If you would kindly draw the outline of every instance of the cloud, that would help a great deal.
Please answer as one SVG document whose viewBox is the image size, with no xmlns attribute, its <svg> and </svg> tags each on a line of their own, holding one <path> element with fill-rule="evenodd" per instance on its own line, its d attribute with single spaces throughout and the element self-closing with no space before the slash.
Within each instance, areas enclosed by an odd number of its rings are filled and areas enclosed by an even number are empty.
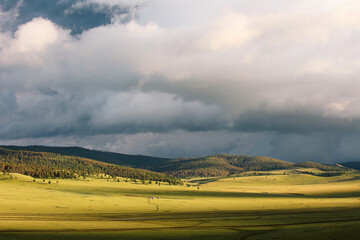
<svg viewBox="0 0 360 240">
<path fill-rule="evenodd" d="M 299 75 L 312 73 L 319 74 L 325 74 L 329 73 L 337 75 L 337 74 L 341 75 L 345 75 L 350 74 L 357 70 L 358 69 L 360 65 L 360 61 L 359 60 L 349 59 L 345 59 L 337 58 L 339 59 L 329 58 L 314 58 L 305 63 L 304 64 L 298 71 Z"/>
<path fill-rule="evenodd" d="M 210 153 L 245 153 L 270 155 L 295 160 L 317 158 L 330 162 L 340 158 L 341 154 L 352 157 L 351 150 L 342 145 L 353 139 L 358 139 L 360 115 L 358 89 L 359 66 L 360 60 L 358 55 L 360 35 L 358 14 L 360 5 L 353 1 L 308 1 L 292 2 L 280 0 L 270 4 L 260 0 L 250 1 L 112 1 L 99 0 L 79 1 L 59 1 L 51 12 L 45 11 L 46 2 L 38 1 L 32 6 L 25 0 L 20 4 L 0 10 L 0 19 L 6 19 L 0 30 L 0 110 L 2 114 L 0 133 L 2 141 L 38 141 L 64 143 L 64 139 L 87 146 L 100 145 L 104 148 L 135 153 L 135 141 L 139 142 L 144 153 L 166 156 L 186 156 Z M 294 158 L 288 150 L 302 144 L 307 147 Z M 124 139 L 129 139 L 124 148 L 118 147 Z M 87 142 L 78 140 L 85 137 L 93 139 Z M 107 139 L 107 145 L 100 144 L 101 139 Z M 86 21 L 79 20 L 83 14 Z M 136 18 L 132 15 L 136 8 Z"/>
<path fill-rule="evenodd" d="M 16 50 L 22 53 L 34 51 L 42 51 L 44 50 L 58 39 L 58 31 L 55 25 L 51 21 L 44 19 L 40 18 L 36 18 L 32 20 L 32 21 L 20 26 L 19 30 L 15 34 L 16 42 L 15 44 L 17 49 Z"/>
<path fill-rule="evenodd" d="M 173 95 L 155 92 L 149 93 L 143 93 L 138 91 L 126 92 L 94 92 L 90 94 L 78 94 L 60 93 L 56 91 L 42 88 L 39 92 L 31 92 L 17 93 L 16 100 L 14 95 L 3 95 L 3 107 L 12 118 L 3 121 L 4 126 L 0 131 L 0 138 L 7 139 L 77 135 L 86 136 L 100 134 L 120 134 L 127 133 L 132 134 L 142 132 L 165 132 L 178 130 L 197 131 L 204 131 L 223 128 L 226 123 L 226 119 L 219 117 L 224 113 L 218 107 L 204 104 L 199 102 L 185 102 Z M 12 109 L 4 108 L 13 105 Z M 11 103 L 15 100 L 17 104 Z"/>
<path fill-rule="evenodd" d="M 259 35 L 258 31 L 247 26 L 249 20 L 248 20 L 246 16 L 233 12 L 228 12 L 222 14 L 220 18 L 216 19 L 209 30 L 205 34 L 200 40 L 198 44 L 200 48 L 204 48 L 205 50 L 220 51 L 241 47 L 245 42 L 250 40 L 254 38 Z"/>
<path fill-rule="evenodd" d="M 92 149 L 98 149 L 108 151 L 120 152 L 130 154 L 138 154 L 165 157 L 185 157 L 204 156 L 212 154 L 225 153 L 225 152 L 235 154 L 241 153 L 245 154 L 264 155 L 269 154 L 272 148 L 270 144 L 271 134 L 257 133 L 237 133 L 225 131 L 203 131 L 193 132 L 179 130 L 165 133 L 154 133 L 154 132 L 130 134 L 114 134 L 96 135 L 84 137 L 74 136 L 59 136 L 52 138 L 45 137 L 41 138 L 25 138 L 13 140 L 0 140 L 0 144 L 22 144 L 20 145 L 42 144 L 56 146 L 83 146 Z"/>
</svg>

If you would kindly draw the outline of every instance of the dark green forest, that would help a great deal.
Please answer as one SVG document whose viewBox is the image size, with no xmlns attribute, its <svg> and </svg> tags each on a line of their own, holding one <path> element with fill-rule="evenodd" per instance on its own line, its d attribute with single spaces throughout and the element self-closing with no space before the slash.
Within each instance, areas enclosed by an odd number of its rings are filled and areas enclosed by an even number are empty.
<svg viewBox="0 0 360 240">
<path fill-rule="evenodd" d="M 40 152 L 35 152 L 20 150 L 12 150 L 0 148 L 0 171 L 5 173 L 10 172 L 25 174 L 37 178 L 76 178 L 81 176 L 84 178 L 89 175 L 93 175 L 106 174 L 113 177 L 120 177 L 132 179 L 149 180 L 167 182 L 170 184 L 179 184 L 180 180 L 174 177 L 166 175 L 161 173 L 157 173 L 145 170 L 137 169 L 110 164 L 84 158 L 73 156 L 68 156 L 54 153 Z"/>
<path fill-rule="evenodd" d="M 44 152 L 55 153 L 63 155 L 74 156 L 90 159 L 113 164 L 135 168 L 140 168 L 150 170 L 155 170 L 171 159 L 139 155 L 131 155 L 104 151 L 92 150 L 80 147 L 56 147 L 35 145 L 29 146 L 10 146 L 0 145 L 0 147 L 8 149 L 19 150 L 25 150 L 35 152 Z"/>
</svg>

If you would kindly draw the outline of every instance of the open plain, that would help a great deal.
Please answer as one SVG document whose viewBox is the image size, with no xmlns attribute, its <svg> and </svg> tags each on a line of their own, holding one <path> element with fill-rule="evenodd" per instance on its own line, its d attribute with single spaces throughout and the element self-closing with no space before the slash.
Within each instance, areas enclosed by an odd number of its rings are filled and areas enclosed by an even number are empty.
<svg viewBox="0 0 360 240">
<path fill-rule="evenodd" d="M 56 179 L 34 179 L 28 176 L 13 173 L 0 175 L 0 239 L 37 239 L 41 240 L 62 239 L 148 239 L 264 239 L 355 239 L 360 233 L 360 173 L 352 171 L 340 176 L 324 177 L 301 174 L 292 170 L 278 171 L 246 172 L 235 176 L 212 178 L 194 178 L 184 179 L 184 185 L 177 186 L 154 182 L 145 184 L 128 182 L 121 178 L 111 179 L 93 176 L 82 180 Z"/>
</svg>

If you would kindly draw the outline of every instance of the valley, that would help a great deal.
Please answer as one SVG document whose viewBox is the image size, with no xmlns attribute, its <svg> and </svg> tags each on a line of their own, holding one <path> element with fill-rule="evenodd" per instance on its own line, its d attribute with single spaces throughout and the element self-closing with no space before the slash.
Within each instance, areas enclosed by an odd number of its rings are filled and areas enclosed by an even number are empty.
<svg viewBox="0 0 360 240">
<path fill-rule="evenodd" d="M 226 239 L 305 239 L 314 236 L 318 239 L 352 239 L 359 234 L 360 214 L 360 174 L 354 170 L 339 176 L 323 177 L 299 173 L 299 171 L 314 171 L 314 169 L 302 169 L 293 170 L 273 170 L 254 172 L 244 172 L 239 175 L 208 178 L 196 177 L 183 179 L 184 185 L 170 185 L 165 182 L 157 183 L 126 182 L 124 178 L 109 179 L 90 175 L 85 179 L 37 179 L 17 173 L 0 173 L 0 188 L 2 192 L 0 199 L 0 239 L 95 239 Z"/>
</svg>

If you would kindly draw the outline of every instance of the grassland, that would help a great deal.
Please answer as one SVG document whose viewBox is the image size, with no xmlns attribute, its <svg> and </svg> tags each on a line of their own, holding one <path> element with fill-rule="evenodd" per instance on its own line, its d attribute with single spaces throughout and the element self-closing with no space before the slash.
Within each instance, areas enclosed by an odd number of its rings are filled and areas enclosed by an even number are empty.
<svg viewBox="0 0 360 240">
<path fill-rule="evenodd" d="M 37 239 L 42 240 L 63 239 L 229 239 L 355 239 L 360 233 L 360 173 L 353 171 L 340 176 L 328 177 L 321 177 L 297 173 L 293 170 L 276 171 L 252 172 L 243 173 L 236 177 L 196 178 L 187 179 L 184 187 L 165 184 L 145 184 L 125 182 L 121 177 L 113 181 L 89 176 L 86 180 L 54 179 L 38 179 L 33 183 L 33 178 L 18 174 L 5 175 L 0 173 L 0 239 Z"/>
</svg>

